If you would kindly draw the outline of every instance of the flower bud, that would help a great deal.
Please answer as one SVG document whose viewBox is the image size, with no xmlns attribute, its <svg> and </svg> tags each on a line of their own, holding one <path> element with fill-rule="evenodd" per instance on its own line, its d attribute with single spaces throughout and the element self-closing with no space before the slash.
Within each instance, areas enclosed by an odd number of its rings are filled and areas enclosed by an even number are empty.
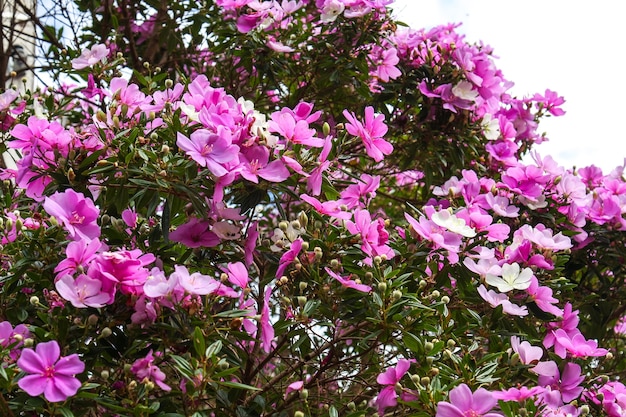
<svg viewBox="0 0 626 417">
<path fill-rule="evenodd" d="M 434 344 L 431 342 L 425 342 L 424 345 L 425 351 L 428 352 L 432 351 L 434 347 Z"/>
<path fill-rule="evenodd" d="M 309 393 L 307 389 L 302 389 L 299 393 L 299 395 L 300 399 L 305 400 L 308 398 Z"/>
<path fill-rule="evenodd" d="M 287 231 L 288 227 L 289 227 L 289 223 L 286 221 L 281 221 L 278 226 L 280 227 L 278 228 L 284 232 Z"/>
<path fill-rule="evenodd" d="M 300 224 L 299 220 L 293 220 L 291 223 L 291 227 L 295 229 L 299 229 L 301 228 L 301 224 Z"/>
<path fill-rule="evenodd" d="M 378 283 L 378 290 L 381 292 L 385 292 L 387 288 L 387 284 L 385 282 L 382 282 Z"/>
<path fill-rule="evenodd" d="M 308 251 L 309 247 L 310 247 L 309 242 L 302 242 L 302 246 L 301 247 L 303 251 Z"/>
<path fill-rule="evenodd" d="M 109 327 L 105 327 L 101 330 L 100 335 L 103 338 L 107 338 L 112 335 L 112 331 Z"/>
<path fill-rule="evenodd" d="M 444 304 L 448 304 L 450 302 L 450 298 L 448 296 L 444 295 L 445 296 L 441 297 L 441 302 Z"/>
<path fill-rule="evenodd" d="M 100 375 L 102 379 L 107 380 L 109 378 L 110 374 L 108 370 L 102 370 L 100 374 Z"/>
<path fill-rule="evenodd" d="M 402 296 L 402 292 L 399 290 L 394 290 L 392 293 L 392 299 L 395 301 L 399 300 Z"/>
<path fill-rule="evenodd" d="M 423 289 L 427 286 L 427 282 L 424 280 L 420 280 L 418 285 L 419 285 L 420 290 L 421 289 Z"/>
<path fill-rule="evenodd" d="M 375 256 L 373 259 L 375 265 L 379 265 L 381 264 L 383 260 L 382 260 L 381 256 Z"/>
<path fill-rule="evenodd" d="M 430 385 L 431 379 L 429 377 L 425 376 L 420 379 L 420 384 L 424 386 L 426 386 Z"/>
<path fill-rule="evenodd" d="M 299 285 L 300 292 L 302 292 L 307 288 L 308 284 L 305 282 L 300 282 Z"/>
<path fill-rule="evenodd" d="M 301 411 L 297 411 L 294 413 L 294 417 L 305 417 L 305 414 Z"/>
<path fill-rule="evenodd" d="M 170 87 L 171 89 L 173 85 L 173 81 L 170 79 L 166 79 L 164 82 L 165 87 L 169 89 Z"/>
<path fill-rule="evenodd" d="M 440 297 L 440 292 L 438 290 L 434 290 L 431 292 L 431 296 L 436 299 Z"/>
<path fill-rule="evenodd" d="M 581 416 L 585 416 L 589 414 L 590 413 L 590 409 L 588 405 L 587 404 L 583 404 L 579 409 L 580 413 Z"/>
<path fill-rule="evenodd" d="M 25 338 L 24 341 L 23 346 L 29 348 L 27 347 L 32 347 L 34 343 L 34 340 L 31 338 Z"/>
<path fill-rule="evenodd" d="M 97 324 L 98 320 L 99 319 L 97 315 L 93 314 L 92 314 L 88 317 L 87 321 L 88 325 L 93 326 L 94 326 Z"/>
<path fill-rule="evenodd" d="M 331 269 L 335 270 L 336 269 L 339 267 L 339 261 L 336 259 L 332 259 L 330 262 Z"/>
<path fill-rule="evenodd" d="M 298 304 L 302 309 L 306 305 L 307 299 L 307 297 L 303 296 L 298 296 L 297 299 Z"/>
<path fill-rule="evenodd" d="M 129 391 L 131 391 L 135 390 L 137 386 L 137 382 L 133 380 L 131 381 L 130 381 L 127 387 Z"/>
<path fill-rule="evenodd" d="M 301 211 L 298 215 L 298 220 L 302 227 L 306 228 L 308 224 L 308 217 L 304 211 Z"/>
<path fill-rule="evenodd" d="M 39 297 L 35 296 L 31 296 L 29 301 L 31 305 L 35 306 L 39 305 L 40 301 Z"/>
<path fill-rule="evenodd" d="M 451 349 L 455 347 L 456 346 L 456 342 L 452 339 L 448 339 L 446 343 L 447 347 Z"/>
</svg>

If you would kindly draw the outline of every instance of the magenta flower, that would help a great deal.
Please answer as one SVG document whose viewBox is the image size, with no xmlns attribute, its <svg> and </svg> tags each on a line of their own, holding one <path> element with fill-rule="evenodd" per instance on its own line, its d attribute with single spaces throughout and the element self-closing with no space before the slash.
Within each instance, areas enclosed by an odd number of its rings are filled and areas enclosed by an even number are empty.
<svg viewBox="0 0 626 417">
<path fill-rule="evenodd" d="M 584 378 L 581 374 L 581 368 L 578 364 L 570 363 L 566 363 L 561 374 L 555 361 L 542 362 L 530 370 L 539 375 L 538 380 L 538 384 L 544 387 L 548 387 L 552 390 L 556 390 L 560 392 L 564 402 L 569 402 L 579 397 L 584 388 L 580 385 Z"/>
<path fill-rule="evenodd" d="M 155 359 L 151 349 L 146 357 L 135 361 L 131 367 L 131 371 L 142 381 L 151 381 L 165 391 L 170 391 L 171 387 L 164 383 L 166 376 L 157 366 L 153 364 Z"/>
<path fill-rule="evenodd" d="M 276 277 L 279 278 L 282 276 L 288 266 L 297 258 L 299 253 L 302 248 L 303 241 L 298 238 L 292 242 L 289 250 L 284 253 L 281 257 L 279 261 L 279 266 L 276 273 Z"/>
<path fill-rule="evenodd" d="M 351 288 L 361 292 L 368 293 L 373 289 L 370 286 L 360 283 L 354 280 L 350 279 L 350 277 L 345 278 L 340 276 L 341 275 L 334 273 L 330 268 L 325 268 L 325 270 L 329 275 L 340 283 L 343 287 L 347 288 Z"/>
<path fill-rule="evenodd" d="M 492 393 L 482 388 L 473 393 L 466 384 L 462 384 L 451 390 L 449 394 L 450 402 L 442 401 L 438 403 L 436 417 L 503 417 L 498 413 L 489 412 L 496 406 L 497 401 Z"/>
<path fill-rule="evenodd" d="M 266 353 L 270 352 L 272 348 L 272 344 L 275 334 L 274 329 L 270 321 L 270 299 L 272 292 L 272 288 L 268 286 L 265 289 L 264 296 L 263 305 L 261 309 L 260 319 L 261 333 L 261 345 L 263 349 Z"/>
<path fill-rule="evenodd" d="M 60 357 L 60 349 L 58 344 L 55 340 L 38 344 L 35 350 L 25 348 L 17 362 L 18 367 L 28 374 L 18 381 L 18 386 L 32 396 L 38 396 L 43 393 L 48 402 L 60 402 L 76 394 L 82 383 L 74 376 L 83 372 L 86 367 L 76 353 L 65 357 Z"/>
<path fill-rule="evenodd" d="M 0 323 L 0 347 L 4 349 L 11 346 L 11 350 L 9 353 L 10 359 L 15 360 L 19 355 L 19 350 L 23 344 L 23 340 L 28 337 L 30 337 L 30 332 L 26 326 L 21 323 L 13 328 L 10 322 L 4 321 Z"/>
<path fill-rule="evenodd" d="M 369 106 L 365 108 L 365 125 L 358 120 L 354 114 L 344 110 L 343 114 L 348 120 L 346 127 L 347 133 L 361 138 L 366 149 L 367 154 L 377 162 L 383 161 L 385 155 L 389 155 L 393 150 L 393 146 L 383 138 L 388 129 L 384 122 L 384 115 L 375 115 L 373 107 Z"/>
<path fill-rule="evenodd" d="M 71 189 L 68 189 L 61 193 L 57 192 L 50 197 L 46 197 L 43 204 L 43 208 L 47 211 L 49 215 L 53 216 L 63 224 L 73 240 L 79 240 L 83 239 L 88 240 L 94 239 L 100 237 L 100 228 L 96 221 L 99 215 L 99 211 L 91 199 L 85 197 L 82 193 L 78 193 Z"/>
<path fill-rule="evenodd" d="M 406 359 L 399 359 L 396 367 L 389 368 L 384 372 L 378 375 L 377 379 L 377 383 L 385 386 L 381 391 L 376 398 L 376 403 L 378 406 L 379 415 L 383 415 L 386 408 L 397 406 L 397 395 L 395 389 L 396 384 L 398 383 L 407 372 L 410 367 L 411 361 Z"/>
<path fill-rule="evenodd" d="M 232 138 L 226 129 L 218 129 L 218 133 L 214 133 L 206 129 L 199 129 L 191 134 L 189 138 L 178 132 L 177 141 L 177 146 L 184 151 L 201 166 L 206 167 L 216 176 L 219 177 L 226 175 L 229 171 L 225 168 L 224 163 L 238 163 L 239 147 L 232 144 Z"/>
<path fill-rule="evenodd" d="M 190 248 L 207 247 L 212 247 L 217 245 L 222 241 L 215 233 L 210 230 L 211 225 L 208 221 L 195 218 L 191 218 L 188 222 L 179 226 L 169 234 L 169 237 L 172 241 L 181 243 Z"/>
</svg>

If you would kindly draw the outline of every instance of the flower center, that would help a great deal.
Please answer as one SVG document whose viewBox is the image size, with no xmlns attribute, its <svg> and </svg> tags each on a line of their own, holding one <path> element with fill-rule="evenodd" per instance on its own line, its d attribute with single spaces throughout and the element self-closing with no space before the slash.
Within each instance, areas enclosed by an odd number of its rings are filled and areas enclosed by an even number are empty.
<svg viewBox="0 0 626 417">
<path fill-rule="evenodd" d="M 54 370 L 54 366 L 49 366 L 47 367 L 46 367 L 43 373 L 43 376 L 47 378 L 53 378 L 55 373 Z"/>
<path fill-rule="evenodd" d="M 85 217 L 80 215 L 75 211 L 73 211 L 69 219 L 70 224 L 82 224 L 85 218 Z"/>
</svg>

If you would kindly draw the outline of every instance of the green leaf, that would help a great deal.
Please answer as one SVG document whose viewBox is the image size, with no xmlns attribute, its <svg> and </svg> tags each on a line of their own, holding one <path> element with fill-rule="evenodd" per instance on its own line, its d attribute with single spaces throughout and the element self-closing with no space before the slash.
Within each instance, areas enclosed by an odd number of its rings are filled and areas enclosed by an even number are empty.
<svg viewBox="0 0 626 417">
<path fill-rule="evenodd" d="M 217 381 L 217 384 L 227 387 L 232 388 L 248 390 L 257 391 L 261 391 L 261 388 L 259 388 L 245 384 L 236 382 L 228 381 Z"/>
<path fill-rule="evenodd" d="M 193 337 L 193 345 L 196 352 L 201 358 L 204 353 L 205 353 L 206 346 L 203 332 L 200 328 L 196 326 L 194 330 Z"/>
<path fill-rule="evenodd" d="M 223 346 L 221 340 L 217 340 L 208 347 L 207 347 L 205 352 L 203 348 L 204 355 L 208 358 L 212 358 L 216 356 L 221 350 Z"/>
</svg>

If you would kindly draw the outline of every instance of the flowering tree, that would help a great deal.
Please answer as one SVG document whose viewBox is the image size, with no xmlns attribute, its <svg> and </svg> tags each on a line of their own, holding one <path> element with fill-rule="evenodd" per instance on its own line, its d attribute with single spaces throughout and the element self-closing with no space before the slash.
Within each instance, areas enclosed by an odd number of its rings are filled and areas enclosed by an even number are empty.
<svg viewBox="0 0 626 417">
<path fill-rule="evenodd" d="M 45 91 L 4 91 L 0 96 L 3 145 L 17 152 L 16 168 L 2 171 L 0 334 L 3 362 L 0 368 L 0 409 L 3 415 L 126 416 L 360 416 L 364 415 L 459 416 L 622 416 L 626 409 L 623 348 L 625 296 L 623 270 L 626 187 L 621 166 L 607 175 L 594 166 L 573 170 L 562 167 L 550 157 L 534 153 L 532 164 L 519 159 L 545 138 L 537 129 L 542 117 L 563 115 L 563 99 L 551 90 L 525 99 L 507 95 L 510 84 L 496 66 L 488 46 L 468 44 L 452 24 L 424 31 L 405 28 L 391 19 L 386 0 L 249 1 L 221 0 L 206 2 L 76 2 L 77 8 L 92 12 L 78 39 L 50 65 L 66 76 Z M 59 53 L 57 39 L 49 49 Z"/>
</svg>

